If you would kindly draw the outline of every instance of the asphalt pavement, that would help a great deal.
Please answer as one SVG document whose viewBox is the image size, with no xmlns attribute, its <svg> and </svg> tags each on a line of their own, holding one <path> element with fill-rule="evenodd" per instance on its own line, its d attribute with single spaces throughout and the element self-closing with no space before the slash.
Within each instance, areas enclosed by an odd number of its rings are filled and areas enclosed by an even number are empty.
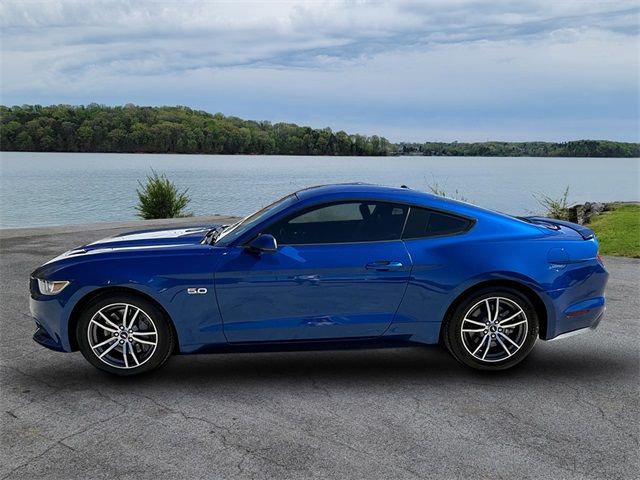
<svg viewBox="0 0 640 480">
<path fill-rule="evenodd" d="M 476 372 L 456 363 L 442 347 L 349 351 L 174 356 L 163 368 L 144 377 L 123 379 L 103 373 L 90 366 L 78 352 L 70 354 L 51 352 L 31 341 L 34 325 L 28 314 L 28 275 L 35 267 L 69 248 L 116 233 L 140 227 L 140 223 L 131 223 L 0 231 L 0 479 L 90 479 L 275 478 L 282 479 L 329 478 L 405 479 L 417 478 L 497 478 L 608 479 L 639 478 L 640 260 L 604 257 L 611 276 L 607 292 L 608 313 L 596 331 L 557 342 L 538 342 L 529 358 L 511 371 L 496 373 Z M 190 218 L 171 223 L 195 223 Z"/>
</svg>

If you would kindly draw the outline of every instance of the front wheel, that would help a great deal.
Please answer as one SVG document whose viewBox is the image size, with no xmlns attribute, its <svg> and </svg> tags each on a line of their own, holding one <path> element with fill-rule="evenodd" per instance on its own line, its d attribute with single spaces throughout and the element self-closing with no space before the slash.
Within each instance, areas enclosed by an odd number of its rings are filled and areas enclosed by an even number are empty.
<svg viewBox="0 0 640 480">
<path fill-rule="evenodd" d="M 460 303 L 444 326 L 443 334 L 446 346 L 454 357 L 461 362 L 474 368 L 486 370 L 500 370 L 512 367 L 520 362 L 529 354 L 537 339 L 539 326 L 538 317 L 534 307 L 529 299 L 517 290 L 502 287 L 486 289 L 476 293 Z"/>
<path fill-rule="evenodd" d="M 77 326 L 76 333 L 79 347 L 83 355 L 91 364 L 100 369 L 117 375 L 128 376 L 143 373 L 159 367 L 166 361 L 174 349 L 175 341 L 173 331 L 163 313 L 152 303 L 140 297 L 125 294 L 99 297 L 89 304 L 81 314 Z"/>
</svg>

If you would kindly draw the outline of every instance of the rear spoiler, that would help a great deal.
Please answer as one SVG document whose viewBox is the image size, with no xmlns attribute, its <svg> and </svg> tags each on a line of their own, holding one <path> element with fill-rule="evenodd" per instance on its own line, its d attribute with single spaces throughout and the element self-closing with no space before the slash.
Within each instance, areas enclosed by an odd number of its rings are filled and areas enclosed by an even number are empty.
<svg viewBox="0 0 640 480">
<path fill-rule="evenodd" d="M 594 231 L 584 226 L 571 222 L 556 219 L 552 218 L 533 216 L 526 217 L 521 217 L 524 219 L 532 223 L 543 224 L 551 228 L 559 229 L 559 226 L 567 227 L 575 231 L 581 235 L 583 239 L 587 240 L 595 237 Z"/>
</svg>

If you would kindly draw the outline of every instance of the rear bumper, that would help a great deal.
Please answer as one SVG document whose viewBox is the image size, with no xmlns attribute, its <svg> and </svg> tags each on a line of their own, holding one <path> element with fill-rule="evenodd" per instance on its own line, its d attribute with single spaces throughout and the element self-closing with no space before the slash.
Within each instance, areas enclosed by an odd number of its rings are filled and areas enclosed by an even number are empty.
<svg viewBox="0 0 640 480">
<path fill-rule="evenodd" d="M 596 258 L 587 261 L 564 265 L 557 270 L 557 276 L 551 281 L 551 286 L 561 287 L 548 290 L 541 295 L 547 310 L 547 322 L 541 338 L 545 340 L 550 340 L 565 334 L 584 329 L 596 328 L 603 317 L 606 305 L 605 290 L 609 275 L 601 263 Z"/>
<path fill-rule="evenodd" d="M 604 316 L 604 309 L 591 326 L 579 328 L 578 329 L 562 333 L 554 337 L 546 340 L 551 341 L 561 340 L 567 338 L 594 330 L 595 330 Z"/>
<path fill-rule="evenodd" d="M 553 322 L 549 322 L 546 334 L 543 339 L 548 340 L 559 338 L 565 338 L 574 332 L 582 331 L 586 331 L 590 329 L 595 329 L 603 318 L 606 308 L 604 296 L 599 296 L 586 299 L 580 300 L 562 308 L 556 303 Z"/>
</svg>

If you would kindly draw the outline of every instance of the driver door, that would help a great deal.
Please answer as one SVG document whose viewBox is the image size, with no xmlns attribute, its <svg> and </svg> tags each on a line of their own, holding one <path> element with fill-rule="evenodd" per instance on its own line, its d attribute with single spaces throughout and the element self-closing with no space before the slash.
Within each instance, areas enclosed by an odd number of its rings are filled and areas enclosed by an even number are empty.
<svg viewBox="0 0 640 480">
<path fill-rule="evenodd" d="M 241 247 L 231 247 L 216 272 L 216 293 L 227 340 L 234 343 L 321 340 L 375 337 L 383 334 L 391 323 L 405 291 L 411 269 L 410 257 L 400 237 L 408 211 L 407 206 L 367 201 L 353 201 L 316 206 L 297 213 L 268 227 L 264 232 L 273 235 L 279 243 L 278 251 L 271 253 L 255 253 Z"/>
</svg>

